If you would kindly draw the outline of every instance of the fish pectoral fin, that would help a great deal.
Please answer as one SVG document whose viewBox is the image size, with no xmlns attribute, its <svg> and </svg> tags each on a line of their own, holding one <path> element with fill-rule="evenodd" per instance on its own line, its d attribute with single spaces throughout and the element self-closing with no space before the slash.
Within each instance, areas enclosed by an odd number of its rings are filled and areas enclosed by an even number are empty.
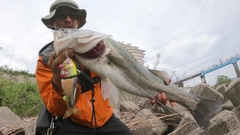
<svg viewBox="0 0 240 135">
<path fill-rule="evenodd" d="M 168 73 L 164 71 L 157 70 L 151 69 L 148 70 L 157 76 L 162 80 L 163 80 L 166 85 L 169 85 L 171 83 L 171 79 Z"/>
<path fill-rule="evenodd" d="M 101 86 L 102 93 L 104 100 L 108 98 L 112 97 L 113 101 L 114 99 L 115 105 L 118 101 L 118 95 L 119 97 L 118 93 L 118 90 L 116 86 L 107 78 L 106 79 L 102 79 Z"/>
</svg>

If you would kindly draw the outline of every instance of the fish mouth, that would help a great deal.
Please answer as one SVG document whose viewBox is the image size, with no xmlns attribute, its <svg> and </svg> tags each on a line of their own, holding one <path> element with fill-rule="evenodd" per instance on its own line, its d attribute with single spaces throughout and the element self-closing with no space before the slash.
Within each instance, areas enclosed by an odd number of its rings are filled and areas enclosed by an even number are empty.
<svg viewBox="0 0 240 135">
<path fill-rule="evenodd" d="M 106 49 L 106 47 L 102 40 L 97 44 L 97 45 L 88 51 L 84 53 L 78 53 L 78 55 L 83 56 L 83 57 L 92 59 L 95 58 L 101 58 L 104 53 L 105 53 Z"/>
</svg>

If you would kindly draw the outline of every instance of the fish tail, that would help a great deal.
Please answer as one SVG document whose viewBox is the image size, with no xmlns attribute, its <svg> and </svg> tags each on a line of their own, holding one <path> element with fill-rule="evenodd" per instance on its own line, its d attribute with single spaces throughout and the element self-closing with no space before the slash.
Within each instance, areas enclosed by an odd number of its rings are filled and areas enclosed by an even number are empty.
<svg viewBox="0 0 240 135">
<path fill-rule="evenodd" d="M 199 126 L 205 130 L 207 130 L 210 125 L 210 116 L 215 113 L 219 111 L 222 107 L 222 103 L 219 101 L 214 100 L 202 97 L 195 95 L 196 97 L 200 99 L 200 102 L 198 104 L 196 109 L 190 111 L 193 116 L 197 122 Z"/>
<path fill-rule="evenodd" d="M 65 119 L 71 116 L 72 114 L 77 112 L 78 110 L 78 108 L 74 106 L 75 107 L 68 108 L 65 113 L 62 119 Z"/>
</svg>

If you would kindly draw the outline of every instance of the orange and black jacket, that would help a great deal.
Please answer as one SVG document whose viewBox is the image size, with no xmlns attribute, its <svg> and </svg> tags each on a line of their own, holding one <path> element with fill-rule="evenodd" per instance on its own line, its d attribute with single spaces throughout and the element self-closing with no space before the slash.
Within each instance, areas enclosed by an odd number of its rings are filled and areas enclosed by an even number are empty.
<svg viewBox="0 0 240 135">
<path fill-rule="evenodd" d="M 67 104 L 63 99 L 64 93 L 60 83 L 57 82 L 52 79 L 53 77 L 51 70 L 48 68 L 47 64 L 50 53 L 54 50 L 53 45 L 53 41 L 42 48 L 39 53 L 39 58 L 37 62 L 36 73 L 36 78 L 38 85 L 40 95 L 48 110 L 53 116 L 62 116 L 65 112 L 67 109 Z M 83 93 L 80 92 L 81 85 L 79 84 L 78 83 L 77 90 L 75 101 L 75 105 L 79 110 L 78 112 L 70 116 L 71 120 L 78 124 L 90 127 L 95 126 L 93 127 L 100 127 L 112 116 L 113 112 L 113 108 L 111 107 L 108 99 L 104 100 L 102 95 L 101 88 L 101 83 L 99 82 L 94 84 L 94 97 L 95 101 L 94 103 L 96 122 L 96 126 L 94 121 L 93 123 L 92 121 L 93 109 L 91 100 L 92 98 L 92 90 L 89 90 Z M 98 76 L 94 73 L 90 71 L 90 77 L 93 78 Z"/>
</svg>

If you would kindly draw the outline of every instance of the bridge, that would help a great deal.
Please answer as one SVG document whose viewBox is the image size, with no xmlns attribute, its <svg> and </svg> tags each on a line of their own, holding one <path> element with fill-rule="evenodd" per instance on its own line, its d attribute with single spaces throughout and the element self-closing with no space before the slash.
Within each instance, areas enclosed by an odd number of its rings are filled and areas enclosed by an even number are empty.
<svg viewBox="0 0 240 135">
<path fill-rule="evenodd" d="M 179 80 L 177 80 L 177 81 L 173 83 L 183 87 L 183 82 L 194 78 L 200 76 L 201 79 L 203 83 L 206 83 L 205 75 L 208 73 L 212 72 L 216 70 L 224 67 L 230 64 L 233 64 L 234 68 L 236 72 L 237 77 L 239 78 L 240 76 L 239 67 L 238 69 L 237 61 L 240 60 L 240 55 L 238 54 L 236 54 L 236 55 L 224 61 L 220 60 L 220 62 L 202 70 L 191 74 L 184 77 Z"/>
</svg>

